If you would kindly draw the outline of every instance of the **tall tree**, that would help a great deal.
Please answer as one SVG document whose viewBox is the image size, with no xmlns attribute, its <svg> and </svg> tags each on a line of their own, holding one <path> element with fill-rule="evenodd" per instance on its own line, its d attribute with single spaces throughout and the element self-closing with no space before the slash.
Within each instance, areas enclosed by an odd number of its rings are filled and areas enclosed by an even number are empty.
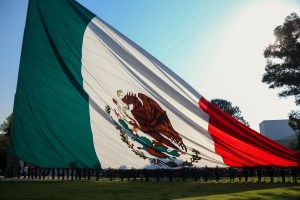
<svg viewBox="0 0 300 200">
<path fill-rule="evenodd" d="M 9 138 L 12 127 L 12 124 L 13 116 L 11 113 L 1 125 L 0 123 L 0 132 L 3 134 L 0 134 L 0 171 L 3 172 L 6 166 L 7 160 L 8 151 L 9 143 Z"/>
<path fill-rule="evenodd" d="M 277 26 L 274 30 L 274 34 L 276 38 L 275 42 L 267 47 L 264 52 L 264 55 L 267 61 L 265 69 L 266 72 L 263 76 L 262 82 L 269 84 L 269 88 L 281 88 L 282 90 L 279 94 L 280 97 L 294 96 L 296 105 L 300 105 L 300 18 L 295 12 L 286 17 L 285 22 L 281 25 Z M 293 129 L 297 136 L 297 142 L 293 144 L 295 150 L 300 150 L 300 112 L 294 110 L 289 113 L 289 124 Z"/>
<path fill-rule="evenodd" d="M 236 119 L 247 126 L 250 126 L 248 122 L 242 117 L 241 112 L 238 106 L 233 106 L 231 102 L 223 99 L 221 99 L 215 98 L 217 99 L 212 99 L 211 102 L 212 103 L 214 104 L 222 110 Z"/>
<path fill-rule="evenodd" d="M 12 112 L 1 125 L 0 123 L 0 131 L 5 134 L 9 136 L 11 132 L 12 126 L 13 116 Z"/>
<path fill-rule="evenodd" d="M 3 173 L 6 166 L 8 150 L 9 141 L 9 137 L 7 135 L 1 134 L 0 135 L 0 173 L 2 176 L 2 172 Z"/>
<path fill-rule="evenodd" d="M 269 84 L 269 88 L 281 88 L 282 90 L 279 94 L 280 97 L 294 96 L 296 105 L 300 105 L 300 18 L 295 12 L 286 17 L 285 22 L 281 25 L 277 26 L 274 31 L 274 34 L 276 38 L 275 42 L 267 47 L 264 52 L 264 56 L 267 61 L 265 68 L 266 73 L 263 75 L 262 82 Z"/>
</svg>

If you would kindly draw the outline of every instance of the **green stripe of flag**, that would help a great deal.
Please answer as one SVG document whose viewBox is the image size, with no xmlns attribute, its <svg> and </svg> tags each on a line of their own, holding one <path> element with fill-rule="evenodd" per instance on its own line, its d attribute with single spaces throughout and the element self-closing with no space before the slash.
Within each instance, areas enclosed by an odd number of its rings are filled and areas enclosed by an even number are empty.
<svg viewBox="0 0 300 200">
<path fill-rule="evenodd" d="M 13 131 L 11 137 L 10 151 L 28 163 L 43 167 L 101 167 L 95 152 L 90 125 L 88 96 L 83 89 L 83 80 L 81 74 L 81 55 L 83 35 L 87 25 L 95 15 L 76 2 L 69 0 L 65 1 L 57 0 L 30 0 L 29 3 L 21 56 L 17 89 L 15 97 Z"/>
</svg>

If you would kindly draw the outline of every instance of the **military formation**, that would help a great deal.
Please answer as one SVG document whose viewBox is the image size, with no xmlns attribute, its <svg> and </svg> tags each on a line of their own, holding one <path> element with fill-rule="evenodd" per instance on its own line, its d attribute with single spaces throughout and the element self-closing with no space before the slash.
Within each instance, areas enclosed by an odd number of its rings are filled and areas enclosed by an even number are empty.
<svg viewBox="0 0 300 200">
<path fill-rule="evenodd" d="M 25 164 L 24 166 L 18 166 L 18 168 L 12 167 L 10 174 L 11 177 L 16 177 L 19 179 L 28 179 L 51 180 L 92 180 L 109 179 L 110 181 L 117 180 L 122 181 L 126 180 L 136 181 L 137 179 L 141 181 L 181 181 L 220 182 L 255 182 L 288 183 L 297 183 L 297 179 L 298 169 L 294 167 L 290 168 L 280 167 L 253 167 L 235 168 L 231 167 L 227 168 L 220 168 L 217 166 L 213 168 L 206 167 L 200 168 L 164 169 L 108 169 L 73 168 L 43 168 Z"/>
</svg>

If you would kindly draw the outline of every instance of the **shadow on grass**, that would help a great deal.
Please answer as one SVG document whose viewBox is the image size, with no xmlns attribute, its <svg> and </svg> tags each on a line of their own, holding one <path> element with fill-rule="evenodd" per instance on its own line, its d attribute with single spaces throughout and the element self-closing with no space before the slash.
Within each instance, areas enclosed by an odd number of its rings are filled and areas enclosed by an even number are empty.
<svg viewBox="0 0 300 200">
<path fill-rule="evenodd" d="M 297 193 L 293 193 L 285 192 L 284 191 L 278 194 L 274 194 L 273 192 L 258 192 L 258 196 L 259 195 L 263 197 L 268 197 L 266 198 L 262 198 L 265 199 L 271 199 L 278 200 L 287 199 L 291 200 L 293 199 L 298 200 L 300 199 L 299 192 L 299 187 L 298 189 L 298 195 Z M 286 189 L 289 190 L 289 188 Z M 255 199 L 254 197 L 253 199 Z"/>
<path fill-rule="evenodd" d="M 188 182 L 125 182 L 105 182 L 83 181 L 60 181 L 62 182 L 54 181 L 43 182 L 0 182 L 0 199 L 70 199 L 74 200 L 79 199 L 128 199 L 132 200 L 139 199 L 207 199 L 273 199 L 277 200 L 288 199 L 299 199 L 300 195 L 300 184 L 259 183 L 210 183 Z"/>
</svg>

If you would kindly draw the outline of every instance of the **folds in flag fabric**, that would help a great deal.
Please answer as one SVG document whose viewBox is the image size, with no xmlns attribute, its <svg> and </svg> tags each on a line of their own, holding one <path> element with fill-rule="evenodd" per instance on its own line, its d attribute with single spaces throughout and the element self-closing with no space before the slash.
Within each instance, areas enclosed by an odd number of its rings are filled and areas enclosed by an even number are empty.
<svg viewBox="0 0 300 200">
<path fill-rule="evenodd" d="M 300 160 L 299 154 L 272 141 L 240 123 L 213 105 L 172 71 L 140 47 L 75 1 L 69 0 L 30 0 L 28 10 L 23 42 L 16 95 L 15 94 L 13 130 L 11 137 L 10 152 L 28 163 L 42 167 L 120 168 L 176 168 L 193 166 L 197 167 L 258 166 L 299 166 Z"/>
</svg>

